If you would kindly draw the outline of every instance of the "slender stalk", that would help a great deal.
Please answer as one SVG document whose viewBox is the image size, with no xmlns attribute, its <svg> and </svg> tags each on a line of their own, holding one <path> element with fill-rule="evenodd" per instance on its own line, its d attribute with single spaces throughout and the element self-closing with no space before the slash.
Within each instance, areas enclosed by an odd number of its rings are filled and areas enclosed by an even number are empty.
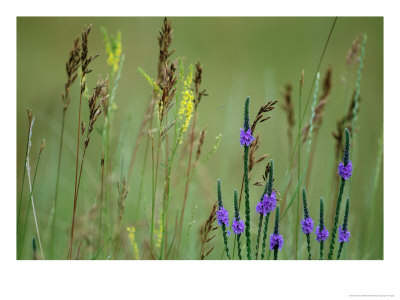
<svg viewBox="0 0 400 300">
<path fill-rule="evenodd" d="M 20 215 L 22 203 L 22 198 L 24 186 L 25 176 L 26 169 L 25 168 L 27 160 L 28 148 L 29 142 L 30 128 L 28 128 L 28 137 L 26 147 L 25 157 L 24 164 L 23 174 L 21 186 L 20 192 L 19 203 L 17 219 L 17 227 L 19 223 L 19 221 Z M 29 125 L 30 127 L 30 124 Z"/>
<path fill-rule="evenodd" d="M 29 185 L 32 208 L 35 224 L 37 234 L 38 238 L 39 246 L 42 258 L 42 259 L 46 259 L 43 253 L 43 249 L 42 247 L 39 229 L 34 202 L 33 194 L 33 190 L 30 173 L 30 161 L 29 157 L 31 144 L 32 128 L 34 123 L 35 118 L 33 117 L 30 128 L 29 140 L 28 145 L 29 143 L 28 150 L 26 164 L 26 168 L 28 180 Z"/>
<path fill-rule="evenodd" d="M 22 199 L 24 187 L 25 176 L 27 159 L 29 144 L 29 138 L 31 130 L 32 118 L 32 112 L 29 108 L 27 111 L 28 117 L 28 132 L 27 139 L 25 156 L 24 163 L 23 174 L 20 192 L 20 195 L 18 204 L 17 221 L 17 237 L 21 243 L 21 247 L 23 247 L 24 240 L 20 241 L 20 236 L 19 231 L 20 233 L 19 226 L 19 222 L 22 204 Z M 18 250 L 17 252 L 17 258 L 18 256 Z M 29 202 L 28 200 L 28 204 L 29 206 Z M 22 253 L 22 249 L 21 252 L 19 253 Z"/>
<path fill-rule="evenodd" d="M 235 216 L 236 220 L 239 220 L 240 218 L 239 212 L 238 199 L 238 192 L 236 188 L 234 191 L 234 202 Z M 239 260 L 242 260 L 241 247 L 240 236 L 241 238 L 241 233 L 237 234 L 236 237 L 235 242 L 237 239 L 238 250 L 238 254 Z M 234 247 L 235 249 L 235 244 Z"/>
<path fill-rule="evenodd" d="M 30 210 L 31 202 L 28 202 L 28 206 L 25 218 L 24 228 L 23 232 L 21 249 L 20 251 L 19 258 L 21 258 L 23 251 L 24 242 L 25 238 L 26 231 L 28 218 L 29 218 L 29 212 Z M 41 156 L 42 151 L 44 147 L 44 141 L 43 141 L 39 152 L 37 161 L 36 163 L 34 175 L 32 185 L 32 190 L 31 194 L 32 194 L 34 190 L 37 172 Z"/>
<path fill-rule="evenodd" d="M 164 242 L 165 240 L 167 244 L 168 242 L 168 203 L 167 203 L 169 199 L 170 180 L 168 178 L 168 184 L 165 185 L 164 193 L 163 206 L 163 216 L 162 223 L 163 221 L 162 232 L 162 239 L 160 251 L 160 259 L 162 259 L 163 249 L 164 251 L 164 257 L 166 257 L 167 253 L 167 247 L 164 248 Z M 166 133 L 165 136 L 165 165 L 168 166 L 169 160 L 169 140 L 168 133 Z M 166 182 L 169 175 L 169 171 L 168 168 L 165 168 L 165 174 Z M 168 114 L 166 114 L 166 124 L 168 124 Z"/>
<path fill-rule="evenodd" d="M 83 86 L 84 82 L 84 78 L 82 75 L 81 80 L 81 85 L 80 83 L 81 88 L 78 117 L 77 142 L 76 163 L 75 181 L 74 194 L 74 200 L 73 215 L 71 229 L 69 247 L 69 251 L 68 258 L 72 260 L 72 251 L 73 239 L 75 220 L 76 209 L 77 199 L 77 195 L 78 175 L 79 153 L 80 136 L 81 128 L 81 113 Z"/>
<path fill-rule="evenodd" d="M 263 219 L 263 215 L 261 212 L 259 215 L 259 221 L 257 237 L 256 249 L 256 253 L 255 256 L 256 260 L 258 260 L 259 246 L 261 230 L 262 226 Z"/>
<path fill-rule="evenodd" d="M 331 260 L 333 255 L 334 246 L 337 228 L 338 219 L 339 219 L 340 206 L 342 198 L 344 188 L 345 184 L 345 179 L 342 177 L 341 179 L 337 201 L 334 220 L 330 245 L 330 250 L 328 255 L 328 259 Z M 344 154 L 343 163 L 346 167 L 349 161 L 350 137 L 349 129 L 345 128 L 345 137 L 346 137 Z"/>
<path fill-rule="evenodd" d="M 357 78 L 355 90 L 354 101 L 354 105 L 352 115 L 353 113 L 352 124 L 352 131 L 354 137 L 356 130 L 356 123 L 358 107 L 359 104 L 360 86 L 362 74 L 363 64 L 365 52 L 365 47 L 367 40 L 367 35 L 365 34 L 364 33 L 363 42 L 361 46 L 361 51 L 359 63 L 359 67 L 357 73 Z"/>
<path fill-rule="evenodd" d="M 274 182 L 273 175 L 274 166 L 272 158 L 270 161 L 270 167 L 268 177 L 268 182 L 266 186 L 266 191 L 269 197 L 271 196 L 272 192 L 273 180 Z M 270 212 L 268 212 L 266 216 L 265 221 L 264 228 L 262 246 L 261 257 L 262 261 L 264 259 L 266 243 L 267 239 L 268 224 L 270 215 Z"/>
<path fill-rule="evenodd" d="M 182 208 L 180 217 L 179 228 L 178 244 L 177 246 L 179 250 L 179 248 L 181 240 L 183 221 L 186 204 L 188 193 L 190 178 L 190 173 L 192 161 L 192 156 L 195 133 L 196 119 L 196 110 L 195 110 L 193 118 L 193 122 L 191 127 L 190 140 L 190 145 L 188 163 L 186 174 L 186 180 L 184 196 Z"/>
<path fill-rule="evenodd" d="M 144 178 L 146 169 L 146 164 L 150 139 L 151 139 L 153 144 L 153 137 L 149 134 L 147 138 L 146 141 L 145 152 L 141 174 L 141 179 L 140 183 L 138 201 L 136 211 L 136 219 L 138 218 L 138 214 L 142 198 L 142 194 L 144 182 Z M 143 134 L 141 134 L 143 128 L 146 123 L 145 118 L 142 122 L 141 128 L 139 131 L 138 137 L 135 144 L 135 148 L 132 155 L 129 172 L 128 173 L 128 183 L 132 171 L 134 162 L 136 157 L 136 152 L 139 145 L 141 141 Z M 156 101 L 156 91 L 153 92 L 153 97 L 150 102 L 148 107 L 146 110 L 146 115 L 150 114 L 149 124 L 148 131 L 150 134 L 152 128 L 154 112 L 154 105 Z M 151 166 L 154 167 L 154 165 Z"/>
<path fill-rule="evenodd" d="M 261 260 L 263 260 L 265 255 L 265 251 L 267 238 L 268 225 L 269 221 L 270 213 L 267 213 L 265 220 L 264 227 L 263 237 L 262 244 L 261 256 Z"/>
<path fill-rule="evenodd" d="M 164 194 L 164 199 L 163 215 L 164 217 L 164 212 L 165 210 L 165 215 L 168 216 L 168 212 L 170 195 L 170 182 L 172 170 L 173 163 L 175 158 L 176 152 L 179 145 L 179 141 L 181 140 L 183 132 L 183 128 L 180 128 L 178 133 L 175 136 L 174 141 L 174 145 L 171 154 L 171 156 L 168 161 L 167 165 L 167 169 L 166 184 Z M 161 248 L 162 248 L 164 244 L 164 240 L 166 240 L 166 237 L 164 237 L 164 232 L 166 232 L 166 224 L 163 218 L 163 235 L 162 239 Z M 174 243 L 176 239 L 180 239 L 179 234 L 180 234 L 179 227 L 178 227 L 175 233 L 173 239 Z M 179 251 L 179 245 L 180 241 L 178 240 L 177 240 L 177 244 L 175 246 L 175 251 Z M 167 250 L 166 256 L 168 256 L 168 252 Z M 161 260 L 161 255 L 160 258 Z M 173 243 L 171 245 L 172 246 Z"/>
<path fill-rule="evenodd" d="M 238 254 L 239 260 L 242 260 L 241 245 L 240 239 L 241 235 L 242 234 L 238 234 L 236 237 L 237 242 Z"/>
<path fill-rule="evenodd" d="M 304 215 L 304 219 L 305 221 L 308 217 L 309 219 L 309 213 L 307 205 L 306 190 L 304 186 L 302 191 L 303 197 L 303 203 Z M 311 260 L 311 248 L 310 233 L 306 233 L 307 241 L 307 242 L 308 260 Z"/>
<path fill-rule="evenodd" d="M 381 130 L 380 137 L 378 141 L 378 151 L 377 156 L 376 165 L 374 169 L 374 173 L 372 183 L 372 187 L 370 195 L 370 198 L 368 206 L 369 214 L 369 220 L 375 220 L 374 215 L 377 211 L 377 204 L 379 203 L 376 198 L 376 194 L 381 171 L 383 155 L 383 130 Z M 371 249 L 375 245 L 375 241 L 374 237 L 372 233 L 373 231 L 373 226 L 377 223 L 373 222 L 369 222 L 368 229 L 367 233 L 371 233 L 364 239 L 368 239 Z"/>
<path fill-rule="evenodd" d="M 339 245 L 338 253 L 337 256 L 337 260 L 339 260 L 341 255 L 341 254 L 344 244 L 342 241 Z"/>
<path fill-rule="evenodd" d="M 340 184 L 339 191 L 335 213 L 334 221 L 331 238 L 330 246 L 329 250 L 328 259 L 331 260 L 332 258 L 334 247 L 336 235 L 338 219 L 339 219 L 340 206 L 342 198 L 343 191 L 344 189 L 345 181 L 342 177 Z"/>
<path fill-rule="evenodd" d="M 316 69 L 315 74 L 313 81 L 307 100 L 302 117 L 300 123 L 301 124 L 300 128 L 303 124 L 304 118 L 306 113 L 309 101 L 310 98 L 313 90 L 314 84 L 317 74 L 318 71 L 320 67 L 324 56 L 332 34 L 336 24 L 338 17 L 335 17 L 326 41 Z M 292 149 L 290 157 L 290 167 L 293 163 L 295 154 L 297 150 L 297 148 L 300 142 L 300 139 L 297 135 L 294 147 Z M 290 169 L 286 171 L 284 178 L 287 179 L 283 182 L 285 182 L 284 186 L 282 190 L 286 190 L 289 182 L 288 178 Z M 286 214 L 288 208 L 286 208 L 284 215 Z"/>
<path fill-rule="evenodd" d="M 161 146 L 161 128 L 159 128 L 159 134 L 157 147 L 157 151 L 155 169 L 155 175 L 153 189 L 153 198 L 152 200 L 153 210 L 154 211 L 155 200 L 156 196 L 157 187 L 158 175 L 159 157 L 160 150 Z M 153 216 L 154 212 L 152 214 Z M 152 227 L 153 229 L 153 226 Z"/>
<path fill-rule="evenodd" d="M 300 196 L 298 192 L 297 194 L 297 198 L 296 219 L 296 225 L 295 246 L 295 259 L 297 260 L 298 239 L 299 227 L 299 220 L 300 200 Z M 301 95 L 304 77 L 304 73 L 302 73 L 301 79 L 299 85 L 299 99 L 298 120 L 298 134 L 297 139 L 300 140 L 301 130 Z M 301 162 L 300 157 L 301 159 L 301 144 L 299 145 L 298 154 L 298 166 L 297 170 L 298 184 L 299 186 L 300 180 L 300 176 Z"/>
<path fill-rule="evenodd" d="M 225 249 L 226 254 L 229 260 L 231 257 L 229 253 L 229 251 L 226 227 L 225 223 L 222 223 L 221 228 L 222 226 L 223 237 Z M 221 181 L 219 178 L 217 181 L 217 192 L 218 204 L 219 208 L 223 207 L 222 200 L 221 185 Z"/>
<path fill-rule="evenodd" d="M 259 219 L 259 223 L 257 237 L 256 250 L 256 254 L 255 256 L 257 261 L 258 258 L 259 248 L 260 236 L 262 227 L 263 217 L 264 217 L 262 213 L 260 213 Z M 265 188 L 263 194 L 261 197 L 261 202 L 263 198 L 263 195 L 267 193 L 268 185 L 267 183 L 265 186 Z"/>
<path fill-rule="evenodd" d="M 320 198 L 320 222 L 319 226 L 320 230 L 323 230 L 324 226 L 324 205 L 323 200 L 324 199 Z M 320 242 L 320 254 L 319 259 L 322 260 L 323 258 L 323 254 L 324 242 L 322 239 Z"/>
<path fill-rule="evenodd" d="M 275 221 L 274 234 L 279 234 L 279 206 L 277 206 L 276 211 Z M 277 260 L 278 258 L 278 248 L 276 245 L 274 248 L 274 260 Z"/>
<path fill-rule="evenodd" d="M 247 256 L 248 260 L 251 260 L 251 246 L 250 223 L 250 210 L 249 189 L 248 166 L 249 145 L 244 145 L 244 154 L 243 158 L 244 164 L 244 182 L 245 204 L 245 214 L 246 212 L 245 227 L 246 240 Z M 244 117 L 244 131 L 247 132 L 250 127 L 249 124 L 249 105 L 250 97 L 247 97 L 245 102 Z"/>
<path fill-rule="evenodd" d="M 349 205 L 349 198 L 347 198 L 344 219 L 342 227 L 342 230 L 345 231 L 347 230 L 348 223 Z M 340 258 L 341 253 L 344 245 L 344 242 L 341 242 L 339 248 L 337 256 L 337 260 L 341 259 Z"/>
<path fill-rule="evenodd" d="M 150 252 L 152 255 L 153 249 L 153 241 L 154 223 L 154 219 L 155 199 L 155 188 L 154 190 L 155 184 L 155 177 L 154 158 L 154 140 L 152 135 L 151 134 L 152 150 L 152 209 L 151 222 L 150 241 Z"/>
<path fill-rule="evenodd" d="M 54 200 L 54 204 L 52 209 L 50 219 L 51 221 L 50 238 L 51 255 L 53 255 L 53 249 L 54 235 L 56 215 L 57 203 L 58 195 L 59 181 L 61 165 L 63 142 L 64 131 L 65 119 L 66 109 L 63 109 L 61 128 L 60 139 L 60 140 L 57 169 L 56 184 L 56 188 Z"/>
<path fill-rule="evenodd" d="M 103 152 L 101 159 L 101 177 L 100 196 L 100 209 L 99 222 L 98 241 L 98 246 L 97 253 L 100 251 L 101 237 L 102 220 L 103 202 L 104 181 L 104 162 L 105 164 L 104 157 L 104 149 Z"/>
</svg>

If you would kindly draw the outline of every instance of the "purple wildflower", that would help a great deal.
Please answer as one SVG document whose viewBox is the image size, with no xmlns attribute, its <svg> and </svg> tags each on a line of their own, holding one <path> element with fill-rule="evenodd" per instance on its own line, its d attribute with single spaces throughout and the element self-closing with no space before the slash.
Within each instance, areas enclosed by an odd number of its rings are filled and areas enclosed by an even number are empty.
<svg viewBox="0 0 400 300">
<path fill-rule="evenodd" d="M 282 247 L 284 242 L 282 235 L 276 234 L 275 233 L 270 235 L 270 249 L 273 250 L 276 248 L 278 248 L 280 251 Z"/>
<path fill-rule="evenodd" d="M 301 223 L 303 233 L 308 234 L 312 233 L 313 232 L 313 228 L 314 222 L 311 217 L 308 217 L 304 219 L 301 221 Z"/>
<path fill-rule="evenodd" d="M 220 225 L 225 224 L 228 228 L 229 223 L 229 219 L 228 212 L 222 205 L 216 213 L 217 218 L 219 226 Z"/>
<path fill-rule="evenodd" d="M 344 162 L 340 162 L 338 168 L 338 174 L 345 180 L 349 179 L 352 174 L 352 163 L 350 160 L 346 166 L 342 163 Z"/>
<path fill-rule="evenodd" d="M 245 133 L 245 130 L 241 128 L 240 129 L 240 140 L 241 146 L 246 145 L 246 146 L 250 146 L 253 140 L 255 140 L 251 132 L 251 129 L 248 129 Z"/>
<path fill-rule="evenodd" d="M 347 242 L 349 241 L 350 233 L 350 232 L 344 229 L 342 229 L 342 226 L 339 226 L 338 233 L 339 231 L 339 235 L 338 242 L 343 243 L 343 242 Z"/>
<path fill-rule="evenodd" d="M 268 194 L 264 194 L 261 201 L 257 204 L 256 209 L 257 212 L 262 214 L 265 215 L 268 213 L 272 212 L 276 207 L 277 202 L 276 195 L 274 191 L 272 191 L 271 196 L 268 196 Z"/>
<path fill-rule="evenodd" d="M 238 220 L 235 218 L 234 217 L 232 224 L 232 229 L 235 235 L 236 234 L 240 234 L 244 232 L 245 225 L 243 221 L 244 220 Z"/>
<path fill-rule="evenodd" d="M 324 226 L 322 230 L 320 230 L 320 226 L 317 226 L 315 233 L 317 237 L 316 236 L 316 240 L 319 242 L 322 242 L 326 240 L 328 238 L 329 234 L 329 233 L 325 226 Z"/>
<path fill-rule="evenodd" d="M 265 208 L 265 203 L 262 199 L 257 205 L 256 207 L 256 211 L 261 214 L 264 214 Z"/>
</svg>

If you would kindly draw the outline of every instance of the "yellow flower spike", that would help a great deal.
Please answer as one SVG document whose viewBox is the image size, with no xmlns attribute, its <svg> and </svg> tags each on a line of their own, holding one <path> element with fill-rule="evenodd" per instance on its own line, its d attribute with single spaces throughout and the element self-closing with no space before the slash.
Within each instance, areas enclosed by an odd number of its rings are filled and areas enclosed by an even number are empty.
<svg viewBox="0 0 400 300">
<path fill-rule="evenodd" d="M 156 248 L 160 248 L 161 246 L 162 239 L 163 229 L 162 223 L 160 221 L 160 226 L 158 232 L 157 230 L 157 235 Z"/>
<path fill-rule="evenodd" d="M 193 92 L 190 88 L 191 84 L 193 80 L 193 65 L 190 65 L 189 71 L 188 75 L 184 81 L 184 88 L 182 92 L 183 97 L 182 98 L 180 105 L 179 112 L 178 110 L 178 115 L 181 121 L 185 116 L 185 119 L 182 128 L 182 133 L 186 131 L 189 126 L 193 113 L 194 109 L 193 100 L 194 102 L 194 96 Z M 181 140 L 180 143 L 182 142 Z"/>
<path fill-rule="evenodd" d="M 138 70 L 146 80 L 150 86 L 152 86 L 153 89 L 159 93 L 160 93 L 160 89 L 156 82 L 145 72 L 142 68 L 138 67 Z"/>
<path fill-rule="evenodd" d="M 118 71 L 121 57 L 122 53 L 121 33 L 118 31 L 115 39 L 111 34 L 110 39 L 107 32 L 107 31 L 104 27 L 100 27 L 103 34 L 106 53 L 107 55 L 107 63 L 112 69 L 114 73 Z"/>
<path fill-rule="evenodd" d="M 134 251 L 134 255 L 135 259 L 139 260 L 139 253 L 137 244 L 135 240 L 135 234 L 136 230 L 134 226 L 130 227 L 127 227 L 126 229 L 128 232 L 128 236 L 132 245 Z"/>
</svg>

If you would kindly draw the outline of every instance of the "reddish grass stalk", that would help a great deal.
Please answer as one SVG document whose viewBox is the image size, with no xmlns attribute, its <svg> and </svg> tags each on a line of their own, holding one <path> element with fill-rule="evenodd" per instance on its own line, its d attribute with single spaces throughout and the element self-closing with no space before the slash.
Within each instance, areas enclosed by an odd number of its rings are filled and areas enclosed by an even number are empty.
<svg viewBox="0 0 400 300">
<path fill-rule="evenodd" d="M 79 105 L 78 122 L 78 129 L 77 142 L 76 163 L 75 185 L 74 190 L 75 188 L 74 197 L 73 217 L 72 221 L 70 237 L 69 248 L 69 253 L 68 258 L 71 259 L 72 257 L 73 233 L 74 235 L 75 214 L 76 214 L 77 194 L 77 187 L 79 186 L 78 181 L 78 176 L 79 154 L 80 135 L 81 127 L 81 112 L 82 98 L 82 94 L 83 78 L 81 78 L 81 86 L 80 101 Z M 82 158 L 82 161 L 81 166 L 82 166 L 83 160 Z M 82 155 L 85 155 L 85 151 L 84 154 Z M 81 168 L 82 171 L 82 167 Z"/>
<path fill-rule="evenodd" d="M 193 146 L 195 138 L 195 129 L 197 116 L 195 111 L 194 113 L 192 127 L 191 126 L 190 145 L 189 156 L 187 170 L 186 175 L 186 179 L 185 190 L 182 208 L 180 216 L 179 227 L 178 244 L 177 242 L 178 255 L 179 253 L 179 249 L 181 241 L 181 238 L 183 223 L 184 214 L 187 200 L 189 186 L 190 178 L 190 174 L 192 158 Z"/>
</svg>

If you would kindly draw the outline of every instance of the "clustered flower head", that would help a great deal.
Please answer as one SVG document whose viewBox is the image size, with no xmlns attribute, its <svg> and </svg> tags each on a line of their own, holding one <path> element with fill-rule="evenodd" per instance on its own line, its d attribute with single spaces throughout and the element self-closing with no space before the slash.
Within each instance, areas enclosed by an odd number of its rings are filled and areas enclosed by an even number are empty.
<svg viewBox="0 0 400 300">
<path fill-rule="evenodd" d="M 276 195 L 274 191 L 272 191 L 271 196 L 268 196 L 268 194 L 264 194 L 261 201 L 257 204 L 256 209 L 257 212 L 264 215 L 273 211 L 276 207 L 277 202 Z"/>
<path fill-rule="evenodd" d="M 304 219 L 301 221 L 301 223 L 303 233 L 308 234 L 312 233 L 313 232 L 313 228 L 314 222 L 311 217 L 308 217 Z"/>
<path fill-rule="evenodd" d="M 113 68 L 113 72 L 117 72 L 119 68 L 120 58 L 121 60 L 122 49 L 121 36 L 121 32 L 118 32 L 115 38 L 112 36 L 110 36 L 110 40 L 106 31 L 104 30 L 103 30 L 105 46 L 106 47 L 107 59 L 107 64 Z"/>
<path fill-rule="evenodd" d="M 190 70 L 188 75 L 184 81 L 184 87 L 182 93 L 182 101 L 181 101 L 179 110 L 178 115 L 179 116 L 181 121 L 184 117 L 185 119 L 182 128 L 182 132 L 185 132 L 189 126 L 193 113 L 194 109 L 194 96 L 193 92 L 190 87 L 193 80 L 193 65 L 190 65 Z"/>
<path fill-rule="evenodd" d="M 340 162 L 338 168 L 338 174 L 345 180 L 349 179 L 352 174 L 352 163 L 350 160 L 346 166 L 342 163 L 344 162 Z"/>
<path fill-rule="evenodd" d="M 234 218 L 232 224 L 232 229 L 235 235 L 236 234 L 240 234 L 244 232 L 245 225 L 242 219 L 241 221 L 239 216 L 239 219 Z"/>
<path fill-rule="evenodd" d="M 349 241 L 350 233 L 350 232 L 344 229 L 342 229 L 342 226 L 339 226 L 338 233 L 339 231 L 339 235 L 338 242 L 343 243 L 343 242 L 347 242 Z"/>
<path fill-rule="evenodd" d="M 221 227 L 222 224 L 225 224 L 227 227 L 229 224 L 229 219 L 228 212 L 222 205 L 216 213 L 218 223 Z"/>
<path fill-rule="evenodd" d="M 318 242 L 322 242 L 326 240 L 328 238 L 329 234 L 329 233 L 325 226 L 320 231 L 320 226 L 317 226 L 315 233 L 316 235 L 316 239 Z"/>
<path fill-rule="evenodd" d="M 282 235 L 276 234 L 275 233 L 270 235 L 270 250 L 279 249 L 280 251 L 282 247 L 284 242 Z"/>
<path fill-rule="evenodd" d="M 246 145 L 246 146 L 250 146 L 253 140 L 255 140 L 255 138 L 253 136 L 250 127 L 246 132 L 244 129 L 240 128 L 240 140 L 241 146 Z"/>
</svg>

